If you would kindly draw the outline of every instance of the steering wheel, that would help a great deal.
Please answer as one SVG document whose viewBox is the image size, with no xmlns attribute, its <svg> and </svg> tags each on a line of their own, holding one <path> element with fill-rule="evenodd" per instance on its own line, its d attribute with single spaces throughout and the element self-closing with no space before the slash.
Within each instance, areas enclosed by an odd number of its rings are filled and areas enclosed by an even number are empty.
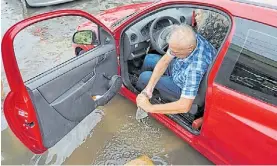
<svg viewBox="0 0 277 166">
<path fill-rule="evenodd" d="M 173 24 L 180 24 L 180 22 L 176 19 L 170 16 L 163 16 L 156 18 L 153 22 L 150 27 L 150 33 L 149 31 L 150 41 L 151 43 L 153 48 L 159 53 L 162 55 L 166 54 L 165 53 L 165 48 L 168 47 L 168 40 L 173 27 Z M 160 30 L 156 30 L 153 28 L 157 26 L 156 25 L 160 20 L 164 20 L 165 19 L 170 20 L 172 24 Z"/>
</svg>

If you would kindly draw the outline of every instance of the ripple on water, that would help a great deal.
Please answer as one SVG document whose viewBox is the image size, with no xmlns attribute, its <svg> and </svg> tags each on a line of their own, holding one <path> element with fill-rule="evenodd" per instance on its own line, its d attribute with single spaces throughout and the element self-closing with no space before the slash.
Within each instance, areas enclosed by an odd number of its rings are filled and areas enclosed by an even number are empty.
<svg viewBox="0 0 277 166">
<path fill-rule="evenodd" d="M 97 152 L 97 157 L 93 164 L 94 165 L 100 165 L 104 164 L 119 165 L 125 164 L 125 163 L 142 155 L 146 155 L 152 157 L 153 157 L 153 162 L 159 165 L 165 165 L 167 164 L 165 160 L 158 156 L 166 151 L 163 145 L 160 140 L 162 136 L 159 128 L 151 126 L 148 118 L 142 123 L 138 123 L 132 116 L 133 120 L 126 124 L 123 124 L 118 132 L 114 135 L 112 139 L 106 142 L 103 148 Z"/>
</svg>

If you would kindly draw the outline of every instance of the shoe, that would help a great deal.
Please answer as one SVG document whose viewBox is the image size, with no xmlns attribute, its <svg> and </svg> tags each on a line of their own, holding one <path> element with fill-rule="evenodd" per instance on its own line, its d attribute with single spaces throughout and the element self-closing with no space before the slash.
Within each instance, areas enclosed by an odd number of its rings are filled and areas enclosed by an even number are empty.
<svg viewBox="0 0 277 166">
<path fill-rule="evenodd" d="M 142 71 L 137 69 L 135 70 L 134 71 L 133 69 L 132 74 L 134 74 L 138 76 L 142 73 Z"/>
<path fill-rule="evenodd" d="M 138 81 L 138 77 L 134 75 L 131 75 L 130 73 L 129 78 L 129 79 L 132 85 L 136 85 L 137 81 Z"/>
</svg>

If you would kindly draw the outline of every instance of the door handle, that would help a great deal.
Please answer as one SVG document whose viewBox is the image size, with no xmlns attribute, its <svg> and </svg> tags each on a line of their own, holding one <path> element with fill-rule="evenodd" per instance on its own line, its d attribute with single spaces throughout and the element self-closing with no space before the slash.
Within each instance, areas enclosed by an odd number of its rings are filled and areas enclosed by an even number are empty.
<svg viewBox="0 0 277 166">
<path fill-rule="evenodd" d="M 122 85 L 122 80 L 120 76 L 116 75 L 114 75 L 111 79 L 109 83 L 110 85 L 110 86 L 107 92 L 104 93 L 99 99 L 95 100 L 96 106 L 102 106 L 109 102 L 112 98 L 113 97 L 115 96 L 120 89 Z"/>
<path fill-rule="evenodd" d="M 107 56 L 105 53 L 104 55 L 100 55 L 97 59 L 97 63 L 98 65 L 102 63 L 106 58 Z"/>
<path fill-rule="evenodd" d="M 94 72 L 93 72 L 89 74 L 82 79 L 83 82 L 85 83 L 92 78 L 95 74 Z"/>
</svg>

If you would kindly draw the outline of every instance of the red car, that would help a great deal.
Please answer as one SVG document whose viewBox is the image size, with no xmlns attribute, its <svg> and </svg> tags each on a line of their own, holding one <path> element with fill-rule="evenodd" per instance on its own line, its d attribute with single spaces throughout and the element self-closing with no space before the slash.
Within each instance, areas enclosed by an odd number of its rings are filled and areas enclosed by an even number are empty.
<svg viewBox="0 0 277 166">
<path fill-rule="evenodd" d="M 107 24 L 106 20 L 98 16 L 95 17 L 85 12 L 77 10 L 61 10 L 35 16 L 22 21 L 11 27 L 3 37 L 2 46 L 2 54 L 4 67 L 11 90 L 5 100 L 4 105 L 4 114 L 11 129 L 24 145 L 35 153 L 42 153 L 53 146 L 98 106 L 104 105 L 115 96 L 118 92 L 135 103 L 135 98 L 138 93 L 130 77 L 137 74 L 145 53 L 153 51 L 161 53 L 165 51 L 155 42 L 166 27 L 170 26 L 174 23 L 183 23 L 194 24 L 193 9 L 205 9 L 220 13 L 228 19 L 230 24 L 226 36 L 218 49 L 218 53 L 202 81 L 196 98 L 190 112 L 183 114 L 170 115 L 152 114 L 150 115 L 159 121 L 209 159 L 216 164 L 277 164 L 277 24 L 277 11 L 275 6 L 270 6 L 263 1 L 233 0 L 211 0 L 207 1 L 197 0 L 191 0 L 175 1 L 163 0 L 140 5 L 140 9 L 135 5 L 131 6 L 135 13 L 121 21 L 117 22 L 119 15 L 114 18 L 115 24 Z M 85 17 L 99 26 L 95 36 L 90 34 L 83 44 L 90 46 L 96 39 L 99 46 L 86 52 L 84 56 L 78 56 L 26 82 L 23 82 L 13 50 L 13 41 L 18 32 L 30 25 L 40 21 L 57 17 L 72 15 Z M 157 93 L 154 102 L 158 103 L 174 101 L 169 95 Z M 81 31 L 74 34 L 73 41 L 79 44 L 83 43 L 74 39 L 79 36 Z M 122 7 L 112 10 L 116 13 L 125 9 Z M 96 99 L 91 97 L 101 95 Z"/>
</svg>

